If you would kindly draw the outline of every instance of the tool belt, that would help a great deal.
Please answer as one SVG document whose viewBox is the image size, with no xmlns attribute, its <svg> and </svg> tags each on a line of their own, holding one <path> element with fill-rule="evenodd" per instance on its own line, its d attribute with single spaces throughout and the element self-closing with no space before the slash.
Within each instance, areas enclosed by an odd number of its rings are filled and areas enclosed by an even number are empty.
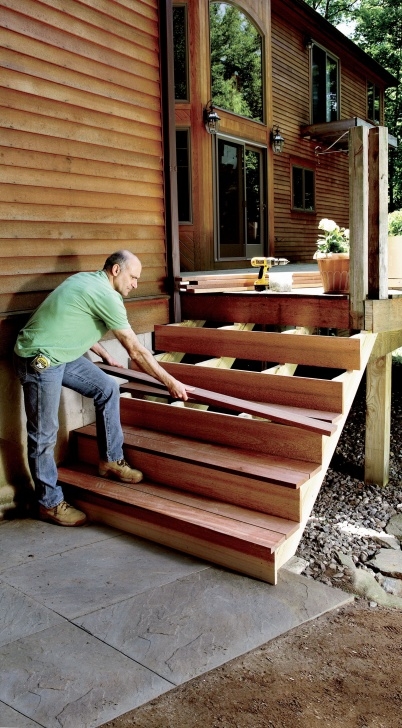
<svg viewBox="0 0 402 728">
<path fill-rule="evenodd" d="M 46 369 L 51 365 L 50 359 L 40 352 L 38 355 L 36 355 L 30 363 L 30 365 L 35 371 L 40 372 L 41 372 Z"/>
</svg>

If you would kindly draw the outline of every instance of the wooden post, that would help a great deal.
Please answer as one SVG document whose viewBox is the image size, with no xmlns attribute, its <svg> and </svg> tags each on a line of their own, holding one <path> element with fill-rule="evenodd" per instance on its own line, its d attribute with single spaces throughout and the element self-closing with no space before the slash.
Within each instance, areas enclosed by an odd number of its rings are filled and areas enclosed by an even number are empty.
<svg viewBox="0 0 402 728">
<path fill-rule="evenodd" d="M 349 206 L 350 250 L 350 329 L 360 330 L 364 328 L 364 304 L 368 291 L 368 127 L 359 126 L 351 128 L 349 132 Z"/>
<path fill-rule="evenodd" d="M 373 483 L 385 486 L 389 477 L 390 427 L 391 393 L 391 380 L 392 352 L 368 364 L 367 369 L 366 396 L 366 430 L 365 453 L 365 483 Z"/>
<path fill-rule="evenodd" d="M 368 267 L 369 271 L 368 284 L 369 299 L 388 299 L 388 132 L 384 126 L 369 130 L 369 204 Z M 366 396 L 365 468 L 365 482 L 386 485 L 389 477 L 390 431 L 391 419 L 391 396 L 392 352 L 370 362 L 367 367 Z"/>
<path fill-rule="evenodd" d="M 368 295 L 370 299 L 388 299 L 388 154 L 388 130 L 384 127 L 377 127 L 369 130 L 368 166 L 369 180 L 368 246 Z"/>
</svg>

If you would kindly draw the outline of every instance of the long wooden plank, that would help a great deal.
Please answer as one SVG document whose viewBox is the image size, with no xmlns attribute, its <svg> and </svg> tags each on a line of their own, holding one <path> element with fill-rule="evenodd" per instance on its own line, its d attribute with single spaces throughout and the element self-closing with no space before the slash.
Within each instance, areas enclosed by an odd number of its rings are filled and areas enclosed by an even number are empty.
<svg viewBox="0 0 402 728">
<path fill-rule="evenodd" d="M 261 324 L 294 325 L 341 329 L 349 329 L 349 302 L 347 296 L 336 296 L 325 294 L 306 295 L 300 290 L 285 294 L 247 292 L 237 293 L 214 294 L 206 292 L 198 296 L 181 294 L 182 318 L 204 318 L 209 320 L 222 322 L 245 321 Z"/>
<path fill-rule="evenodd" d="M 299 521 L 301 512 L 300 489 L 283 486 L 236 474 L 229 474 L 222 471 L 189 462 L 181 463 L 174 458 L 168 458 L 155 452 L 139 451 L 129 443 L 130 436 L 125 433 L 125 457 L 133 466 L 142 470 L 146 479 L 159 484 L 227 503 L 294 521 Z M 87 426 L 75 431 L 76 447 L 77 456 L 80 462 L 95 466 L 98 464 L 99 457 L 94 426 Z"/>
<path fill-rule="evenodd" d="M 235 416 L 197 410 L 185 407 L 176 408 L 163 403 L 121 398 L 120 405 L 122 425 L 136 425 L 183 436 L 196 435 L 197 439 L 236 448 L 241 437 L 242 447 L 252 451 L 269 453 L 278 457 L 291 457 L 297 461 L 305 461 L 315 464 L 321 463 L 323 451 L 323 437 L 299 428 L 287 427 L 263 420 L 239 418 Z"/>
<path fill-rule="evenodd" d="M 122 501 L 126 496 L 126 490 L 137 492 L 145 495 L 149 495 L 199 510 L 199 511 L 213 514 L 282 535 L 286 538 L 297 530 L 295 522 L 223 502 L 192 494 L 170 487 L 142 481 L 141 483 L 128 485 L 120 484 L 126 488 L 119 493 Z M 94 468 L 90 466 L 85 466 L 80 463 L 59 468 L 59 477 L 62 482 L 68 482 L 69 477 L 80 478 L 82 482 L 86 482 L 86 475 L 91 476 L 88 482 L 94 483 L 98 481 L 102 487 L 104 480 L 99 478 Z M 108 486 L 114 486 L 115 481 L 107 479 Z"/>
<path fill-rule="evenodd" d="M 140 397 L 148 395 L 156 396 L 160 397 L 163 396 L 163 392 L 157 388 L 143 383 L 135 382 L 130 382 L 121 385 L 120 390 L 123 393 L 130 393 L 132 397 Z M 336 424 L 341 413 L 339 413 L 296 407 L 295 409 L 300 415 L 330 422 Z M 276 404 L 276 408 L 280 410 L 282 409 L 286 413 L 289 409 L 288 405 Z"/>
<path fill-rule="evenodd" d="M 335 431 L 336 427 L 330 423 L 321 422 L 317 420 L 297 414 L 289 408 L 287 409 L 280 409 L 273 406 L 250 402 L 239 398 L 229 397 L 229 396 L 196 387 L 187 393 L 189 400 L 222 407 L 224 409 L 240 412 L 245 412 L 252 415 L 264 417 L 273 421 L 297 427 L 321 434 L 328 435 Z M 98 366 L 107 372 L 116 376 L 128 379 L 138 380 L 158 384 L 158 380 L 143 373 L 111 366 L 99 363 Z M 176 349 L 180 352 L 180 346 Z M 203 329 L 197 329 L 199 332 Z M 162 391 L 165 391 L 162 386 Z"/>
<path fill-rule="evenodd" d="M 350 370 L 360 368 L 360 340 L 356 337 L 337 337 L 286 335 L 268 332 L 250 331 L 225 331 L 224 336 L 219 329 L 205 328 L 196 330 L 180 328 L 174 325 L 155 328 L 155 349 L 160 350 L 177 350 L 195 354 L 234 356 L 238 358 L 282 363 L 289 362 L 320 367 L 329 367 Z"/>
<path fill-rule="evenodd" d="M 174 377 L 191 385 L 198 386 L 217 391 L 231 396 L 238 397 L 247 392 L 247 399 L 261 402 L 336 412 L 342 412 L 342 384 L 329 380 L 294 376 L 290 377 L 272 376 L 261 378 L 261 373 L 233 369 L 225 370 L 214 368 L 195 367 L 189 364 L 160 362 L 161 366 Z"/>
</svg>

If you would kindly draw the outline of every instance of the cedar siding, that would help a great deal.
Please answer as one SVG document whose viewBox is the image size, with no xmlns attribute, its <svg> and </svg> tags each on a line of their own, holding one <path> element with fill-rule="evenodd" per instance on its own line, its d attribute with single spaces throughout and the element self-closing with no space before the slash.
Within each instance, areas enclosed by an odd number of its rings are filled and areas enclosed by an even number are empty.
<svg viewBox="0 0 402 728">
<path fill-rule="evenodd" d="M 56 285 L 76 271 L 101 269 L 107 256 L 116 249 L 126 247 L 139 255 L 144 266 L 135 302 L 126 301 L 131 322 L 138 333 L 152 330 L 154 322 L 168 322 L 168 303 L 166 287 L 165 225 L 160 76 L 158 2 L 154 0 L 79 2 L 72 0 L 54 0 L 40 3 L 35 0 L 5 0 L 0 17 L 1 72 L 0 211 L 0 316 L 3 322 L 18 312 L 28 312 L 35 308 Z M 0 354 L 8 354 L 10 341 L 6 335 L 7 346 L 0 340 Z"/>
</svg>

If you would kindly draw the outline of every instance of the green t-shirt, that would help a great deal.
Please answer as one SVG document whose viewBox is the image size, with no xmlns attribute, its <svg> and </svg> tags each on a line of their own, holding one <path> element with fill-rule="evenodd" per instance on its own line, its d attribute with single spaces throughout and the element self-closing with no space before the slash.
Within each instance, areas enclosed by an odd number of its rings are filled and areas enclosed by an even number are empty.
<svg viewBox="0 0 402 728">
<path fill-rule="evenodd" d="M 45 354 L 50 360 L 52 365 L 57 365 L 75 360 L 84 354 L 110 330 L 130 328 L 122 296 L 112 288 L 105 271 L 77 273 L 68 278 L 48 295 L 18 335 L 15 351 L 20 357 L 32 357 L 40 353 Z"/>
</svg>

